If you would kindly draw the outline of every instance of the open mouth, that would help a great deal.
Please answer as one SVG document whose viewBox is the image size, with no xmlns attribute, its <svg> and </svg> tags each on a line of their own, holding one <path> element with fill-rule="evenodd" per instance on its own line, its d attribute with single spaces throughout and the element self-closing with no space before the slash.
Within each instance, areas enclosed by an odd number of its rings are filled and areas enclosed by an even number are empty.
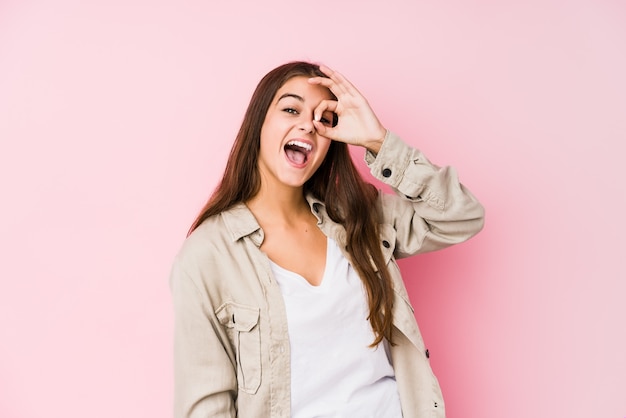
<svg viewBox="0 0 626 418">
<path fill-rule="evenodd" d="M 293 163 L 299 165 L 305 164 L 308 160 L 308 158 L 312 150 L 312 146 L 307 143 L 295 140 L 292 140 L 287 143 L 284 148 L 287 158 Z"/>
</svg>

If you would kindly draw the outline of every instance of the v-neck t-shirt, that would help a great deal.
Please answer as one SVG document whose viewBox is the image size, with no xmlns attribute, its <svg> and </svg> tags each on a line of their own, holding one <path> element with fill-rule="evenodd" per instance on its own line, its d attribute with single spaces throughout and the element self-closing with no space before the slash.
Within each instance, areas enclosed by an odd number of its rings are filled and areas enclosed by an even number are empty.
<svg viewBox="0 0 626 418">
<path fill-rule="evenodd" d="M 403 417 L 394 373 L 388 352 L 388 346 L 386 341 L 373 348 L 369 346 L 376 338 L 368 319 L 369 311 L 366 291 L 360 278 L 342 253 L 334 240 L 328 238 L 325 270 L 320 286 L 313 286 L 305 278 L 270 261 L 272 270 L 282 292 L 286 308 L 291 352 L 291 409 L 293 418 L 330 417 L 381 417 L 390 418 Z"/>
</svg>

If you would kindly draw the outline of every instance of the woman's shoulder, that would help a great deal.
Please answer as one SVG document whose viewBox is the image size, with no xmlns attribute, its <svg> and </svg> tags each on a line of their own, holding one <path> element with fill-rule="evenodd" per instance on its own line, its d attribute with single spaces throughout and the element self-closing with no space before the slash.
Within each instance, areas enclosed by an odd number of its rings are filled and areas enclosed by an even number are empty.
<svg viewBox="0 0 626 418">
<path fill-rule="evenodd" d="M 211 216 L 206 219 L 195 229 L 189 234 L 183 243 L 176 259 L 181 261 L 204 260 L 224 254 L 225 249 L 236 244 L 238 240 L 247 234 L 259 228 L 258 224 L 249 210 L 244 204 L 237 204 L 232 207 L 215 215 Z"/>
<path fill-rule="evenodd" d="M 182 245 L 174 260 L 171 277 L 171 283 L 194 283 L 194 287 L 206 296 L 212 298 L 214 306 L 221 305 L 220 295 L 224 295 L 231 291 L 231 287 L 239 281 L 231 279 L 239 273 L 242 255 L 249 249 L 244 238 L 248 229 L 242 227 L 246 224 L 245 204 L 243 209 L 239 206 L 234 207 L 206 219 L 195 229 L 191 232 Z"/>
</svg>

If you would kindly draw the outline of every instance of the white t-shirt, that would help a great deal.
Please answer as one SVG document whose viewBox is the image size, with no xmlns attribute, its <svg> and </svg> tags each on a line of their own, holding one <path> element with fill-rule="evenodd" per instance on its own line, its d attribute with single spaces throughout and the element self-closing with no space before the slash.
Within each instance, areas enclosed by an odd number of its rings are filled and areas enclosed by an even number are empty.
<svg viewBox="0 0 626 418">
<path fill-rule="evenodd" d="M 376 338 L 368 320 L 369 309 L 366 292 L 358 275 L 341 252 L 335 241 L 329 238 L 327 244 L 326 266 L 322 282 L 319 286 L 312 286 L 301 276 L 271 262 L 272 270 L 281 289 L 286 306 L 291 352 L 291 409 L 293 418 L 359 417 L 396 418 L 403 417 L 393 369 L 390 362 L 386 341 L 374 348 L 368 347 Z"/>
</svg>

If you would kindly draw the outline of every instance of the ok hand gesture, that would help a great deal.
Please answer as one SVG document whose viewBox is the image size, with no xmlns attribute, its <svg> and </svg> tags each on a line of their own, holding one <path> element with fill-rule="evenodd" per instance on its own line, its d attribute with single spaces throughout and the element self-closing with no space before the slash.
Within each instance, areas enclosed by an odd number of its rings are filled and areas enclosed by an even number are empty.
<svg viewBox="0 0 626 418">
<path fill-rule="evenodd" d="M 316 77 L 308 79 L 309 83 L 325 86 L 337 97 L 337 101 L 331 100 L 323 100 L 314 111 L 314 126 L 319 134 L 330 139 L 354 145 L 362 146 L 375 153 L 379 151 L 386 134 L 386 130 L 376 116 L 363 95 L 342 75 L 325 66 L 320 66 L 320 70 L 330 78 Z M 325 111 L 334 112 L 338 118 L 337 126 L 331 127 L 323 124 L 320 120 Z"/>
</svg>

